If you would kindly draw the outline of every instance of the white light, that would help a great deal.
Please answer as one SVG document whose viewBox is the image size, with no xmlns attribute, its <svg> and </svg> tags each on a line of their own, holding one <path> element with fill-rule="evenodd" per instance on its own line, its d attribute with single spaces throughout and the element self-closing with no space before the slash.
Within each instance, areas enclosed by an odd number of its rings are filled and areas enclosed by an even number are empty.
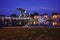
<svg viewBox="0 0 60 40">
<path fill-rule="evenodd" d="M 40 16 L 38 19 L 39 23 L 45 22 L 46 20 L 42 17 Z"/>
<path fill-rule="evenodd" d="M 26 13 L 26 12 L 27 11 L 23 12 Z"/>
<path fill-rule="evenodd" d="M 20 12 L 21 14 L 21 11 Z"/>
<path fill-rule="evenodd" d="M 21 24 L 21 22 L 18 23 Z"/>
</svg>

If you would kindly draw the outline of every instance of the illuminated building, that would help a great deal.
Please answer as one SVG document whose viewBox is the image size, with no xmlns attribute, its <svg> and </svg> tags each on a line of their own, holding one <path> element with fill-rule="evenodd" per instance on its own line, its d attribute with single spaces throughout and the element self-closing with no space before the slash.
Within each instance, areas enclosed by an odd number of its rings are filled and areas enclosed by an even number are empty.
<svg viewBox="0 0 60 40">
<path fill-rule="evenodd" d="M 57 15 L 58 19 L 60 19 L 60 14 Z"/>
<path fill-rule="evenodd" d="M 36 12 L 34 12 L 34 16 L 33 20 L 34 19 L 33 23 L 35 24 L 33 25 L 39 24 L 38 20 L 39 16 L 40 15 Z"/>
<path fill-rule="evenodd" d="M 44 14 L 44 18 L 48 18 L 48 14 Z"/>
<path fill-rule="evenodd" d="M 39 16 L 34 16 L 34 19 L 38 19 Z"/>
<path fill-rule="evenodd" d="M 59 25 L 60 19 L 60 15 L 57 13 L 53 13 L 52 15 L 52 19 L 56 21 L 52 22 L 52 25 L 55 26 L 59 26 L 60 24 Z"/>
<path fill-rule="evenodd" d="M 56 22 L 52 22 L 53 27 L 54 26 L 57 26 L 59 24 Z"/>
<path fill-rule="evenodd" d="M 52 17 L 53 19 L 57 19 L 57 15 L 53 15 Z"/>
<path fill-rule="evenodd" d="M 47 25 L 49 22 L 50 21 L 47 21 L 43 23 Z"/>
<path fill-rule="evenodd" d="M 39 24 L 38 20 L 39 16 L 37 15 L 35 15 L 34 18 L 34 24 Z"/>
<path fill-rule="evenodd" d="M 52 19 L 57 19 L 58 15 L 57 17 L 57 13 L 53 13 L 52 15 Z"/>
</svg>

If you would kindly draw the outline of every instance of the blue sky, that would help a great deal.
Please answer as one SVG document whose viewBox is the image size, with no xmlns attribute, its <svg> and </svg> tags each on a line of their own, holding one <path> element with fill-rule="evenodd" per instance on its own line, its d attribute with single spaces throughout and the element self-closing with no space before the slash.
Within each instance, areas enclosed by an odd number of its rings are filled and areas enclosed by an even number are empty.
<svg viewBox="0 0 60 40">
<path fill-rule="evenodd" d="M 28 12 L 33 13 L 35 11 L 41 14 L 44 13 L 48 13 L 50 16 L 50 13 L 55 12 L 56 12 L 60 13 L 60 0 L 0 0 L 0 14 L 7 15 L 9 15 L 15 13 L 18 15 L 20 14 L 18 12 L 17 14 L 16 8 L 23 8 L 27 10 Z"/>
</svg>

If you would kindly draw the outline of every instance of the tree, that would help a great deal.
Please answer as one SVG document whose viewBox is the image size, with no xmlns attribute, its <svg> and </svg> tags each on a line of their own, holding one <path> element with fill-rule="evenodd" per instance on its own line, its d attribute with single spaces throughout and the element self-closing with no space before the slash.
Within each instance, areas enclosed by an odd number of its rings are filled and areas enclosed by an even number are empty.
<svg viewBox="0 0 60 40">
<path fill-rule="evenodd" d="M 52 16 L 55 15 L 59 14 L 57 13 L 52 13 Z"/>
<path fill-rule="evenodd" d="M 17 17 L 17 15 L 15 14 L 11 14 L 11 17 Z"/>
<path fill-rule="evenodd" d="M 19 10 L 22 14 L 23 12 L 24 14 L 25 10 L 21 8 L 17 8 L 17 10 Z"/>
<path fill-rule="evenodd" d="M 46 12 L 44 15 L 48 15 Z"/>
<path fill-rule="evenodd" d="M 30 14 L 30 17 L 34 17 L 34 15 L 32 14 Z"/>
<path fill-rule="evenodd" d="M 40 15 L 36 12 L 34 12 L 34 16 L 36 15 Z"/>
</svg>

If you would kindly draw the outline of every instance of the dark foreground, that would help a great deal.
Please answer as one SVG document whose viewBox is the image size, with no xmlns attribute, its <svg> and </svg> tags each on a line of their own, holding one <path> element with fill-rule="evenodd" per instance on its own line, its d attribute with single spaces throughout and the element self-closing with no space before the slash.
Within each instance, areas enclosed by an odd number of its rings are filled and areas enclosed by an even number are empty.
<svg viewBox="0 0 60 40">
<path fill-rule="evenodd" d="M 37 28 L 39 27 L 31 28 L 16 28 L 18 27 L 14 28 L 10 27 L 12 28 L 3 28 L 1 29 L 0 27 L 0 40 L 60 40 L 60 28 Z"/>
</svg>

